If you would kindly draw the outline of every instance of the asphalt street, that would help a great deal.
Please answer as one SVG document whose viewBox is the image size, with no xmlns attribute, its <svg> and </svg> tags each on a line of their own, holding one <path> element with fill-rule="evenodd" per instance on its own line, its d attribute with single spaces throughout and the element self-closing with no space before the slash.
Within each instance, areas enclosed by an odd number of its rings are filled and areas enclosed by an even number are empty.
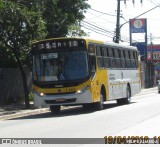
<svg viewBox="0 0 160 147">
<path fill-rule="evenodd" d="M 37 138 L 102 138 L 105 136 L 118 136 L 116 135 L 124 136 L 139 135 L 152 137 L 159 136 L 160 128 L 159 123 L 160 125 L 160 96 L 157 91 L 157 88 L 152 88 L 150 89 L 144 90 L 138 95 L 132 98 L 132 103 L 127 105 L 118 106 L 115 101 L 107 102 L 105 103 L 104 110 L 100 111 L 90 111 L 86 112 L 80 107 L 74 107 L 65 109 L 58 115 L 53 115 L 48 111 L 41 113 L 33 115 L 23 116 L 7 120 L 0 121 L 0 128 L 1 132 L 0 134 L 0 138 L 8 137 L 15 137 L 26 138 L 24 137 Z"/>
</svg>

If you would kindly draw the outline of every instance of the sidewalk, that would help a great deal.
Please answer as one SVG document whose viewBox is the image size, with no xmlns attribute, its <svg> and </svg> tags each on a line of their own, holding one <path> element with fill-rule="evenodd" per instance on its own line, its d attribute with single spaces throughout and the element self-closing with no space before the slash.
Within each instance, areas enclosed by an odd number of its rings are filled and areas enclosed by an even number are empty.
<svg viewBox="0 0 160 147">
<path fill-rule="evenodd" d="M 23 116 L 33 115 L 47 112 L 48 110 L 49 112 L 49 108 L 35 108 L 33 102 L 30 103 L 31 108 L 29 109 L 25 109 L 25 104 L 16 104 L 16 103 L 9 105 L 0 105 L 0 120 L 10 119 Z"/>
<path fill-rule="evenodd" d="M 30 109 L 25 109 L 25 105 L 23 104 L 16 104 L 6 105 L 4 106 L 5 105 L 0 105 L 0 120 L 12 119 L 13 118 L 32 115 L 48 112 L 49 112 L 49 108 L 35 108 L 33 102 L 30 103 L 31 107 Z M 137 96 L 140 95 L 144 95 L 151 92 L 151 91 L 154 92 L 158 92 L 157 87 L 152 87 L 154 88 L 143 89 L 142 88 L 141 93 L 137 94 Z"/>
</svg>

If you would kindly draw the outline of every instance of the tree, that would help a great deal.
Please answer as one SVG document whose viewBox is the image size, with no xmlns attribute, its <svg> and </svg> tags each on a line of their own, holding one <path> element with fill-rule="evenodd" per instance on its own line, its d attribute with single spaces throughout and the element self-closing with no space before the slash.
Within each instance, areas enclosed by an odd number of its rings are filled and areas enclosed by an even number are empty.
<svg viewBox="0 0 160 147">
<path fill-rule="evenodd" d="M 25 102 L 26 108 L 30 107 L 29 101 L 28 90 L 25 72 L 24 69 L 24 61 L 26 61 L 27 55 L 30 51 L 30 47 L 31 43 L 32 40 L 37 39 L 43 38 L 46 36 L 45 29 L 45 24 L 41 17 L 40 11 L 36 11 L 36 9 L 34 6 L 33 2 L 37 1 L 35 0 L 31 2 L 33 3 L 28 3 L 26 4 L 31 6 L 27 7 L 24 3 L 28 1 L 24 0 L 23 1 L 23 3 L 19 0 L 14 0 L 16 1 L 11 0 L 7 0 L 7 1 L 0 0 L 0 43 L 5 49 L 9 49 L 12 53 L 14 56 L 17 62 L 17 64 L 20 70 L 23 82 L 25 98 Z"/>
<path fill-rule="evenodd" d="M 83 36 L 87 36 L 89 35 L 85 32 L 83 31 L 85 30 L 82 30 L 80 25 L 77 23 L 78 24 L 70 25 L 68 29 L 68 33 L 67 36 L 74 37 L 78 36 L 79 37 Z"/>
<path fill-rule="evenodd" d="M 19 67 L 22 77 L 25 96 L 25 100 L 26 108 L 30 107 L 29 101 L 28 90 L 25 72 L 24 71 L 24 66 L 29 64 L 28 55 L 30 51 L 31 41 L 36 40 L 47 38 L 65 36 L 68 34 L 68 31 L 71 27 L 73 25 L 80 21 L 84 18 L 83 12 L 90 6 L 85 2 L 88 0 L 0 0 L 0 48 L 1 48 L 0 52 L 7 56 L 9 60 L 16 61 L 15 65 Z"/>
<path fill-rule="evenodd" d="M 68 33 L 68 31 L 72 25 L 75 25 L 83 19 L 84 17 L 85 10 L 89 8 L 90 6 L 85 2 L 88 0 L 47 0 L 45 1 L 44 2 L 43 19 L 46 21 L 48 34 L 47 37 L 48 38 L 59 37 L 63 37 L 67 35 Z"/>
</svg>

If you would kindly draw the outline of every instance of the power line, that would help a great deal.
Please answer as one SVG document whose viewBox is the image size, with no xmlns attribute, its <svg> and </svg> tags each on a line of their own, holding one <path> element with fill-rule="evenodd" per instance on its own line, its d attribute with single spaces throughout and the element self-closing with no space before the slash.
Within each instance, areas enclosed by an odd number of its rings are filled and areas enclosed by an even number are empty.
<svg viewBox="0 0 160 147">
<path fill-rule="evenodd" d="M 89 24 L 103 30 L 107 32 L 115 32 L 110 30 L 109 30 L 106 28 L 99 25 L 98 25 L 94 22 L 88 21 L 90 22 L 86 21 L 83 20 L 82 22 Z"/>
<path fill-rule="evenodd" d="M 153 0 L 147 0 L 150 2 L 155 5 L 159 4 L 156 0 L 156 4 Z"/>
<path fill-rule="evenodd" d="M 91 14 L 95 16 L 91 18 L 87 18 L 89 19 L 93 19 L 101 17 L 101 16 L 105 14 L 95 15 L 94 14 L 90 12 L 86 12 Z"/>
<path fill-rule="evenodd" d="M 111 31 L 104 29 L 101 27 L 99 27 L 88 22 L 84 21 L 81 21 L 87 24 L 89 24 L 89 25 L 101 30 L 111 34 L 114 34 L 112 33 L 111 32 Z"/>
<path fill-rule="evenodd" d="M 96 29 L 92 29 L 89 27 L 87 27 L 84 25 L 81 26 L 83 27 L 94 32 L 104 36 L 106 36 L 110 38 L 113 38 L 113 36 L 110 36 L 106 34 L 104 34 L 95 30 Z"/>
<path fill-rule="evenodd" d="M 94 25 L 90 23 L 86 22 L 82 22 L 84 23 L 83 26 L 83 27 L 87 27 L 87 29 L 91 30 L 92 29 L 95 33 L 95 30 L 97 34 L 98 33 L 102 35 L 102 33 L 105 33 L 105 37 L 106 35 L 107 33 L 107 37 L 109 34 L 111 38 L 112 35 L 112 39 L 115 34 L 113 33 L 111 32 L 113 31 L 109 31 L 101 27 Z M 121 39 L 129 41 L 129 37 L 123 36 L 121 36 Z"/>
<path fill-rule="evenodd" d="M 90 8 L 92 10 L 99 13 L 107 15 L 116 17 L 116 15 L 114 15 L 107 13 L 103 12 Z"/>
<path fill-rule="evenodd" d="M 94 19 L 99 17 L 99 19 L 101 19 L 105 21 L 110 23 L 115 24 L 115 22 L 112 22 L 101 17 L 102 16 L 105 14 L 102 14 L 98 16 L 90 12 L 86 12 L 89 13 L 95 16 L 94 18 L 86 18 L 89 19 Z"/>
</svg>

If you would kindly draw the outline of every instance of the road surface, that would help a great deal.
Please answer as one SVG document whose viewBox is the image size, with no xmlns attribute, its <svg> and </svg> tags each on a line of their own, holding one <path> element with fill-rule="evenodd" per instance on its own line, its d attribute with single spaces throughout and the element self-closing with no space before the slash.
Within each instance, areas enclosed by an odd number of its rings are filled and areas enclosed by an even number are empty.
<svg viewBox="0 0 160 147">
<path fill-rule="evenodd" d="M 127 105 L 118 106 L 115 101 L 105 103 L 104 110 L 100 111 L 92 111 L 86 112 L 80 107 L 73 108 L 64 110 L 58 115 L 54 116 L 49 112 L 32 116 L 23 117 L 15 119 L 9 120 L 0 121 L 0 138 L 45 138 L 102 138 L 105 136 L 118 136 L 116 135 L 123 136 L 150 136 L 148 137 L 160 136 L 160 95 L 157 90 L 153 89 L 143 90 L 139 95 L 132 97 L 132 103 Z"/>
</svg>

